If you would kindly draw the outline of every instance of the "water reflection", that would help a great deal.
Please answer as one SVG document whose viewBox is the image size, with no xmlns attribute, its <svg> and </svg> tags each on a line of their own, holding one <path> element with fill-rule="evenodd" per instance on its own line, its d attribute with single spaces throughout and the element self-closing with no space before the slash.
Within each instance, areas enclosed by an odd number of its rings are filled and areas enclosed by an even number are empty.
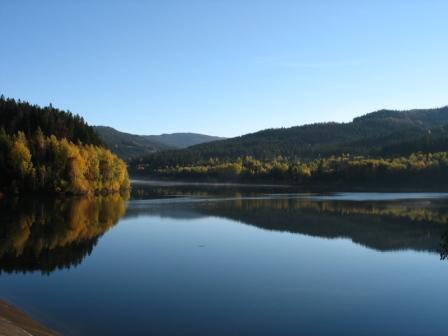
<svg viewBox="0 0 448 336">
<path fill-rule="evenodd" d="M 447 264 L 438 260 L 448 256 L 447 198 L 443 195 L 369 195 L 313 195 L 287 190 L 222 187 L 206 188 L 166 187 L 157 186 L 149 190 L 134 189 L 135 194 L 130 201 L 115 197 L 69 200 L 20 200 L 0 202 L 0 270 L 4 272 L 52 272 L 60 268 L 72 267 L 83 261 L 82 267 L 42 277 L 38 274 L 0 274 L 0 295 L 31 311 L 42 312 L 42 321 L 65 335 L 170 335 L 174 334 L 243 335 L 277 334 L 286 335 L 312 334 L 377 335 L 442 334 L 446 329 L 446 302 L 445 281 L 448 276 Z M 122 222 L 101 238 L 118 220 Z M 94 255 L 87 257 L 93 248 Z"/>
<path fill-rule="evenodd" d="M 440 246 L 439 251 L 440 249 L 440 259 L 443 260 L 447 260 L 448 258 L 448 230 L 442 234 Z"/>
<path fill-rule="evenodd" d="M 408 198 L 395 199 L 389 195 L 383 200 L 367 200 L 365 193 L 359 201 L 355 194 L 343 197 L 328 195 L 324 197 L 307 194 L 271 190 L 267 188 L 211 187 L 204 188 L 183 186 L 163 187 L 157 185 L 149 188 L 134 188 L 133 200 L 128 203 L 129 195 L 114 195 L 85 198 L 53 199 L 39 199 L 33 198 L 4 200 L 0 202 L 0 272 L 17 272 L 38 271 L 47 274 L 57 269 L 68 268 L 77 265 L 92 252 L 100 237 L 123 217 L 154 216 L 188 220 L 207 217 L 221 217 L 266 230 L 280 231 L 328 239 L 346 238 L 371 249 L 382 251 L 409 250 L 439 253 L 441 259 L 448 259 L 448 201 L 443 196 L 418 198 L 415 194 Z"/>
<path fill-rule="evenodd" d="M 116 195 L 98 196 L 86 198 L 50 199 L 27 198 L 22 200 L 18 198 L 3 200 L 0 204 L 1 223 L 0 230 L 0 270 L 4 272 L 16 272 L 39 271 L 43 273 L 50 273 L 56 269 L 67 268 L 78 265 L 85 257 L 91 253 L 100 236 L 117 223 L 120 218 L 124 216 L 126 209 L 126 201 L 130 195 Z"/>
<path fill-rule="evenodd" d="M 364 193 L 358 201 L 356 193 L 342 197 L 338 195 L 327 195 L 323 197 L 307 194 L 290 193 L 286 194 L 274 194 L 259 190 L 228 190 L 224 193 L 216 190 L 190 190 L 185 187 L 181 189 L 139 189 L 138 194 L 154 195 L 159 194 L 159 198 L 131 203 L 127 216 L 151 215 L 156 216 L 188 219 L 211 216 L 226 218 L 263 229 L 288 232 L 324 238 L 347 238 L 366 247 L 380 251 L 406 250 L 425 251 L 448 255 L 448 240 L 446 232 L 448 228 L 448 205 L 446 195 L 422 194 L 420 200 L 417 194 L 409 194 L 409 198 L 402 194 L 394 200 L 393 194 L 387 194 L 384 200 L 369 200 Z M 160 195 L 166 196 L 161 201 Z M 376 195 L 373 199 L 381 198 Z"/>
</svg>

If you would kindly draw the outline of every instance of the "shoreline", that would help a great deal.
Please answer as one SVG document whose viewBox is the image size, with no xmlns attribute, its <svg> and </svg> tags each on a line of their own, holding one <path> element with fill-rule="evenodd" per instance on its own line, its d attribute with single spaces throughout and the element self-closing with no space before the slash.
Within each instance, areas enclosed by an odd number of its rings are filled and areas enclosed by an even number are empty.
<svg viewBox="0 0 448 336">
<path fill-rule="evenodd" d="M 274 188 L 295 190 L 306 193 L 333 193 L 348 192 L 375 193 L 379 192 L 384 193 L 405 193 L 448 192 L 448 186 L 416 185 L 398 185 L 394 186 L 370 185 L 363 186 L 331 184 L 325 185 L 321 184 L 311 185 L 296 184 L 287 182 L 283 183 L 272 181 L 262 181 L 224 180 L 216 179 L 212 180 L 202 179 L 191 179 L 171 178 L 167 179 L 153 178 L 149 176 L 130 176 L 131 186 L 164 187 L 200 187 L 255 188 Z"/>
<path fill-rule="evenodd" d="M 60 334 L 48 328 L 39 322 L 34 319 L 24 312 L 8 303 L 0 299 L 0 335 L 9 336 L 55 336 Z"/>
</svg>

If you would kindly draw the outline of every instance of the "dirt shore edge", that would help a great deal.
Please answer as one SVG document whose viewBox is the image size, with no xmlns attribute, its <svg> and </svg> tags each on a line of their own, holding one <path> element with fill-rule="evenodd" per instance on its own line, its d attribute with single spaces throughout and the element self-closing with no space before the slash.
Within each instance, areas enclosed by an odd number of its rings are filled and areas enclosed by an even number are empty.
<svg viewBox="0 0 448 336">
<path fill-rule="evenodd" d="M 0 300 L 0 336 L 47 336 L 54 336 L 59 334 L 46 327 L 15 307 L 4 301 Z"/>
</svg>

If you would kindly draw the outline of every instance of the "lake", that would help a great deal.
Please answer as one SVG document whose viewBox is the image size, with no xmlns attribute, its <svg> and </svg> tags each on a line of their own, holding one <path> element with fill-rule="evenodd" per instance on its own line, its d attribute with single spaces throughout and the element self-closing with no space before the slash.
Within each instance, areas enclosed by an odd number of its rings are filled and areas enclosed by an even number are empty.
<svg viewBox="0 0 448 336">
<path fill-rule="evenodd" d="M 4 199 L 0 203 L 0 297 L 19 307 L 47 325 L 66 335 L 333 335 L 442 335 L 447 331 L 448 287 L 448 193 L 352 193 L 308 194 L 287 187 L 166 183 L 143 183 L 134 183 L 132 194 L 84 198 L 51 199 L 43 198 Z"/>
</svg>

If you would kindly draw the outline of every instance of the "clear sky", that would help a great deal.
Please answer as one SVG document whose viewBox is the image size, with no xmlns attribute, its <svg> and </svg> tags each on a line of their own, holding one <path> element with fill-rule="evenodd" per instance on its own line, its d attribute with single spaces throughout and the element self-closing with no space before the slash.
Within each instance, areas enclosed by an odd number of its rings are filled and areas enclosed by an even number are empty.
<svg viewBox="0 0 448 336">
<path fill-rule="evenodd" d="M 233 136 L 266 128 L 297 125 L 318 121 L 347 121 L 356 116 L 382 108 L 407 109 L 448 105 L 448 1 L 376 0 L 337 1 L 221 0 L 93 1 L 2 0 L 0 8 L 0 90 L 4 95 L 43 105 L 51 104 L 81 115 L 91 124 L 109 125 L 123 131 L 141 134 L 157 134 L 167 132 L 190 131 L 223 136 Z"/>
</svg>

